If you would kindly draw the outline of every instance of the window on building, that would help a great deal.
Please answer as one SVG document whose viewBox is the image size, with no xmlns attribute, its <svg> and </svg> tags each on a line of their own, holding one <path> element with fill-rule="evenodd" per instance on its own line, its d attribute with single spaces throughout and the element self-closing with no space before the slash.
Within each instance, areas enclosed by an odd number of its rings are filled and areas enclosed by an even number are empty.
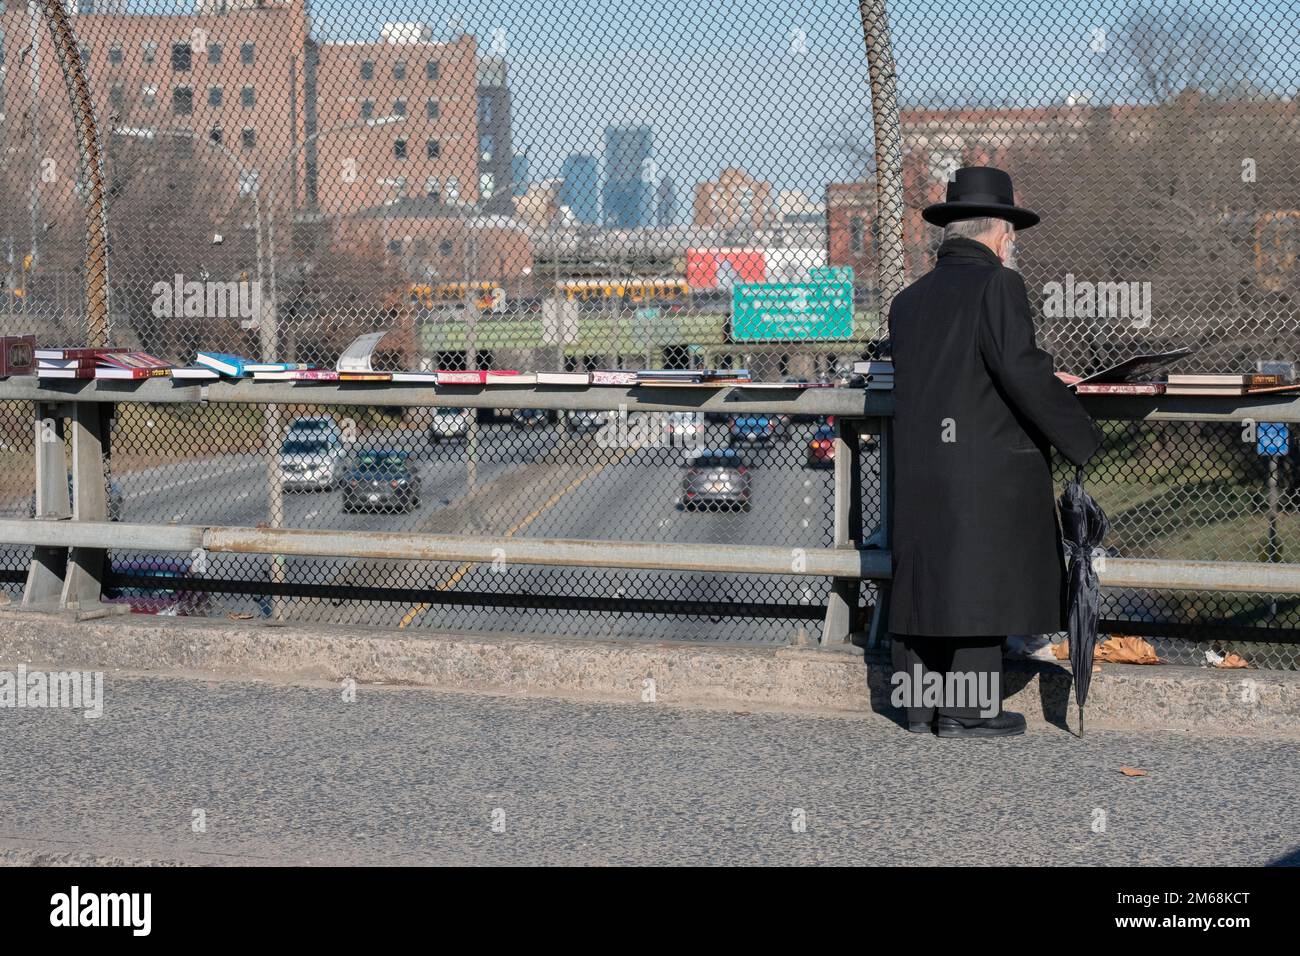
<svg viewBox="0 0 1300 956">
<path fill-rule="evenodd" d="M 152 107 L 156 104 L 157 88 L 153 86 L 146 85 L 141 87 L 141 100 L 144 106 L 148 107 Z"/>
<path fill-rule="evenodd" d="M 439 242 L 438 251 L 444 257 L 450 257 L 454 251 L 453 241 L 446 239 Z"/>
<path fill-rule="evenodd" d="M 223 101 L 223 91 L 221 87 L 215 86 L 210 88 L 208 101 L 210 106 L 215 107 L 221 106 Z"/>
<path fill-rule="evenodd" d="M 114 42 L 110 47 L 108 57 L 110 65 L 120 65 L 123 61 L 123 50 L 120 44 Z"/>
<path fill-rule="evenodd" d="M 249 41 L 241 45 L 240 54 L 241 63 L 245 65 L 253 65 L 255 57 L 255 45 Z"/>
<path fill-rule="evenodd" d="M 186 116 L 192 114 L 193 106 L 193 96 L 192 89 L 188 87 L 178 87 L 173 90 L 173 96 L 172 100 L 173 108 L 173 114 Z"/>
<path fill-rule="evenodd" d="M 393 115 L 400 117 L 405 117 L 407 109 L 405 100 L 395 100 L 393 107 Z"/>
<path fill-rule="evenodd" d="M 142 58 L 144 63 L 150 64 L 155 63 L 157 51 L 157 44 L 152 41 L 147 41 L 142 44 Z"/>
<path fill-rule="evenodd" d="M 112 107 L 120 110 L 124 104 L 124 89 L 119 85 L 113 85 L 110 89 L 109 100 Z"/>
<path fill-rule="evenodd" d="M 426 114 L 428 119 L 437 119 L 440 114 L 439 103 L 435 100 L 429 99 L 426 104 Z"/>
<path fill-rule="evenodd" d="M 437 81 L 439 78 L 439 65 L 437 61 L 431 59 L 426 62 L 425 70 L 427 79 L 431 81 Z"/>
<path fill-rule="evenodd" d="M 494 192 L 495 182 L 493 174 L 489 172 L 485 172 L 480 175 L 479 185 L 480 197 L 483 201 L 490 200 Z"/>
<path fill-rule="evenodd" d="M 850 249 L 853 254 L 860 254 L 865 251 L 864 230 L 864 224 L 861 216 L 853 216 L 850 220 Z"/>
<path fill-rule="evenodd" d="M 255 99 L 254 88 L 251 86 L 244 86 L 241 90 L 241 106 L 245 108 L 252 108 L 255 104 Z"/>
<path fill-rule="evenodd" d="M 89 45 L 82 43 L 78 45 L 78 54 L 83 63 L 88 63 L 91 56 L 91 49 Z"/>
<path fill-rule="evenodd" d="M 393 71 L 393 78 L 396 80 L 403 80 L 406 78 L 407 70 L 407 65 L 405 60 L 399 60 L 394 64 Z"/>
<path fill-rule="evenodd" d="M 360 110 L 360 114 L 361 118 L 367 120 L 373 117 L 374 105 L 372 101 L 366 100 L 361 103 Z"/>
<path fill-rule="evenodd" d="M 431 138 L 426 141 L 426 154 L 428 159 L 439 159 L 441 154 L 440 141 L 436 139 Z"/>
<path fill-rule="evenodd" d="M 369 80 L 373 79 L 375 65 L 373 60 L 364 60 L 360 65 L 360 75 L 363 80 Z"/>
<path fill-rule="evenodd" d="M 490 125 L 492 121 L 492 107 L 491 100 L 485 98 L 479 99 L 479 111 L 480 123 L 484 125 Z"/>
<path fill-rule="evenodd" d="M 400 160 L 405 160 L 407 157 L 407 141 L 404 139 L 397 139 L 394 143 L 394 157 Z"/>
<path fill-rule="evenodd" d="M 172 45 L 171 52 L 171 66 L 173 71 L 178 72 L 186 72 L 190 71 L 192 63 L 192 49 L 189 43 L 177 43 Z"/>
<path fill-rule="evenodd" d="M 256 144 L 256 137 L 254 129 L 246 127 L 242 130 L 241 137 L 241 143 L 244 149 L 249 150 L 253 149 Z"/>
<path fill-rule="evenodd" d="M 459 194 L 459 180 L 455 177 L 449 177 L 446 182 L 446 198 L 448 202 L 458 202 L 460 197 Z"/>
<path fill-rule="evenodd" d="M 489 133 L 485 133 L 480 136 L 480 147 L 481 157 L 483 162 L 491 162 L 493 156 L 494 142 L 492 135 Z"/>
<path fill-rule="evenodd" d="M 207 49 L 207 62 L 213 65 L 220 64 L 222 56 L 222 46 L 217 43 L 209 43 Z"/>
<path fill-rule="evenodd" d="M 210 130 L 209 137 L 212 142 L 219 145 L 223 140 L 223 130 L 219 127 L 214 127 Z"/>
<path fill-rule="evenodd" d="M 426 196 L 436 201 L 441 199 L 441 185 L 438 179 L 430 177 L 426 182 L 425 187 Z"/>
</svg>

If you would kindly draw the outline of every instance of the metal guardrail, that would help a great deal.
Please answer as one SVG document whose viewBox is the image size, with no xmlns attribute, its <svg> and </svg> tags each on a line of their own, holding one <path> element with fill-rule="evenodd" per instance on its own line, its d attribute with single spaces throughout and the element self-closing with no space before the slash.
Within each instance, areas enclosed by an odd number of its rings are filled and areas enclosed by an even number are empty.
<svg viewBox="0 0 1300 956">
<path fill-rule="evenodd" d="M 890 560 L 891 397 L 888 393 L 842 388 L 795 391 L 755 385 L 712 390 L 663 386 L 608 388 L 481 386 L 429 387 L 368 383 L 294 385 L 245 381 L 183 386 L 161 378 L 139 382 L 41 382 L 30 377 L 0 381 L 0 401 L 32 401 L 37 435 L 35 520 L 0 520 L 0 542 L 34 547 L 23 603 L 31 607 L 83 607 L 100 602 L 105 576 L 105 554 L 113 548 L 417 561 L 492 562 L 508 551 L 510 564 L 821 577 L 832 582 L 820 636 L 823 644 L 882 639 L 886 630 Z M 577 411 L 625 407 L 630 411 L 836 415 L 832 547 L 787 548 L 752 545 L 455 535 L 383 531 L 349 531 L 108 522 L 103 478 L 113 407 L 130 403 L 519 408 Z M 1106 587 L 1300 594 L 1300 564 L 1106 558 L 1100 577 Z M 1140 421 L 1300 422 L 1300 400 L 1264 396 L 1220 398 L 1159 396 L 1087 398 L 1090 411 L 1098 418 Z M 864 542 L 859 437 L 878 434 L 881 501 L 877 534 Z M 855 613 L 862 581 L 876 581 L 878 595 L 866 633 L 860 632 Z M 72 503 L 68 497 L 63 419 L 71 424 Z M 293 586 L 282 582 L 271 593 L 290 593 Z"/>
</svg>

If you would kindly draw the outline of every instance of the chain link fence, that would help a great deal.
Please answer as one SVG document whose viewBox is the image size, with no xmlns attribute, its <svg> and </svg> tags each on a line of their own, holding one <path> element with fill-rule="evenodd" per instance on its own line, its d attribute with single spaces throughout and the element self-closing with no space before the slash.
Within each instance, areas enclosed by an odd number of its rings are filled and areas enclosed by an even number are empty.
<svg viewBox="0 0 1300 956">
<path fill-rule="evenodd" d="M 1285 0 L 1210 0 L 1193 6 L 1148 0 L 936 5 L 910 0 L 779 7 L 765 0 L 735 0 L 706 8 L 610 0 L 579 5 L 271 0 L 78 0 L 71 4 L 0 2 L 0 241 L 3 331 L 60 346 L 107 340 L 188 364 L 198 349 L 328 365 L 357 334 L 388 329 L 376 363 L 391 368 L 747 367 L 759 378 L 833 379 L 852 359 L 874 353 L 898 264 L 909 282 L 929 268 L 938 233 L 919 218 L 958 164 L 993 163 L 1014 175 L 1019 200 L 1045 217 L 1017 246 L 1044 342 L 1065 369 L 1084 372 L 1144 348 L 1196 346 L 1182 370 L 1251 371 L 1257 359 L 1295 359 L 1299 159 L 1300 9 Z M 433 412 L 410 409 L 398 417 L 352 416 L 363 438 L 413 455 L 431 492 L 409 513 L 345 516 L 339 491 L 287 495 L 284 524 L 370 520 L 414 531 L 436 508 L 451 530 L 528 533 L 623 534 L 743 543 L 763 525 L 753 515 L 661 511 L 680 491 L 682 462 L 650 448 L 624 458 L 585 446 L 565 422 L 476 421 L 474 446 L 432 440 Z M 1092 482 L 1114 520 L 1118 555 L 1292 561 L 1295 458 L 1269 464 L 1221 425 L 1116 425 Z M 265 470 L 280 459 L 255 411 L 134 409 L 123 409 L 113 471 L 126 514 L 145 520 L 256 521 L 267 507 Z M 207 576 L 371 588 L 456 582 L 442 591 L 572 593 L 571 601 L 526 629 L 596 633 L 610 621 L 577 597 L 709 600 L 721 583 L 676 581 L 671 575 L 357 567 L 321 561 L 258 569 L 245 560 Z M 1201 646 L 1154 633 L 1179 624 L 1294 629 L 1289 598 L 1121 594 L 1114 617 L 1145 626 L 1170 657 L 1193 659 Z M 802 423 L 752 467 L 775 531 L 814 543 L 828 521 L 824 474 L 802 466 L 814 424 Z M 772 340 L 733 312 L 736 285 L 807 282 L 842 324 L 826 341 Z M 30 435 L 21 412 L 12 431 L 0 409 L 14 488 L 30 477 Z M 731 599 L 795 606 L 826 597 L 776 580 Z M 349 605 L 324 596 L 265 595 L 327 620 L 345 620 Z M 902 253 L 876 213 L 878 164 L 886 206 L 901 197 Z M 780 641 L 795 624 L 756 621 L 751 636 Z M 441 608 L 457 622 L 482 622 L 468 602 Z M 1268 645 L 1263 662 L 1294 665 L 1286 645 Z M 405 622 L 409 602 L 368 603 Z M 596 467 L 601 469 L 534 517 L 529 514 Z M 26 491 L 5 489 L 7 506 L 23 511 Z M 709 443 L 723 443 L 729 425 L 710 422 Z M 898 106 L 873 118 L 871 93 Z M 831 294 L 851 268 L 852 296 Z"/>
</svg>

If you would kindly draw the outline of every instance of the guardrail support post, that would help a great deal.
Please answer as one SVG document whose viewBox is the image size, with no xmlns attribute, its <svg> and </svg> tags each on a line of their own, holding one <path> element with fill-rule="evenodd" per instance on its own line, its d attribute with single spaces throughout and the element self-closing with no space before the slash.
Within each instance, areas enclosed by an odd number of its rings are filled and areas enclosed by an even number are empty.
<svg viewBox="0 0 1300 956">
<path fill-rule="evenodd" d="M 836 418 L 836 431 L 834 455 L 834 547 L 856 550 L 861 539 L 861 466 L 859 433 L 862 425 L 861 419 L 846 419 Z M 843 578 L 832 579 L 820 644 L 825 645 L 848 643 L 851 639 L 861 587 L 860 581 Z"/>
<path fill-rule="evenodd" d="M 34 403 L 35 489 L 34 518 L 65 521 L 71 514 L 68 488 L 63 419 L 59 410 L 47 403 Z M 59 601 L 65 578 L 68 552 L 66 548 L 37 546 L 33 550 L 22 601 L 24 607 L 52 607 Z"/>
<path fill-rule="evenodd" d="M 892 554 L 893 498 L 894 483 L 893 468 L 893 417 L 881 418 L 878 440 L 879 504 L 878 530 L 875 537 L 879 547 Z M 865 639 L 867 648 L 877 649 L 883 646 L 888 636 L 889 609 L 892 579 L 879 579 L 875 581 L 876 597 L 868 632 Z"/>
<path fill-rule="evenodd" d="M 108 521 L 106 464 L 112 406 L 108 403 L 76 403 L 72 409 L 72 449 L 73 521 Z M 63 607 L 84 607 L 97 605 L 100 601 L 105 567 L 105 549 L 74 547 L 70 551 L 60 602 Z"/>
</svg>

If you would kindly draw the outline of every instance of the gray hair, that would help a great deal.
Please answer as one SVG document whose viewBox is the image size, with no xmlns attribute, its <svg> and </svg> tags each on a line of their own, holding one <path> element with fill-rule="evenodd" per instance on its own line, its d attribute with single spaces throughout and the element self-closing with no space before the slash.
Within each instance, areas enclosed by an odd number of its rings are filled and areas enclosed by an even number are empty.
<svg viewBox="0 0 1300 956">
<path fill-rule="evenodd" d="M 1010 233 L 1014 231 L 1014 227 L 1011 222 L 1006 219 L 991 217 L 958 220 L 947 224 L 944 228 L 943 240 L 948 240 L 954 238 L 961 237 L 974 239 L 993 231 L 999 234 Z"/>
</svg>

